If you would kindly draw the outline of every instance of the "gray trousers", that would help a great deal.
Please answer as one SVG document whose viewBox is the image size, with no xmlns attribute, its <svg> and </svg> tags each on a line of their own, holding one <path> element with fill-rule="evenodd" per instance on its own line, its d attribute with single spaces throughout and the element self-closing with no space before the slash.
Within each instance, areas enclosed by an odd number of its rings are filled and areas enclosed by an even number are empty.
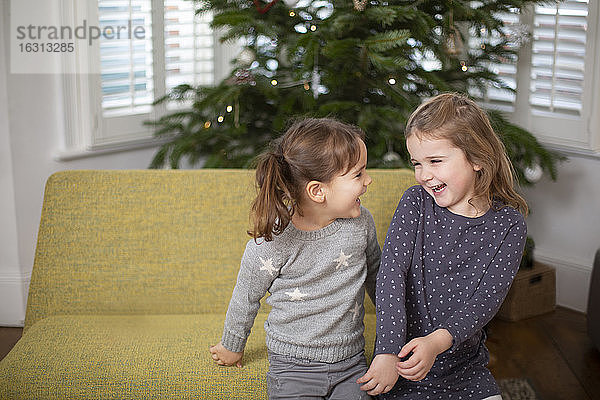
<svg viewBox="0 0 600 400">
<path fill-rule="evenodd" d="M 326 363 L 300 359 L 288 356 L 280 355 L 269 352 L 269 362 L 270 366 L 267 376 L 267 388 L 269 400 L 287 399 L 320 400 L 324 399 L 333 400 L 361 400 L 372 399 L 365 391 L 360 390 L 360 385 L 355 381 L 367 371 L 366 359 L 363 352 L 340 362 L 332 363 Z"/>
</svg>

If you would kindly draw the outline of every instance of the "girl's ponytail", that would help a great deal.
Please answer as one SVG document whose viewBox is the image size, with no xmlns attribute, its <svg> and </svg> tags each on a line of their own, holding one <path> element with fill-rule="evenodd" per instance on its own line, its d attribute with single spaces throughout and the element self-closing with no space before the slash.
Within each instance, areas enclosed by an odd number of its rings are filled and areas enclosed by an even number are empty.
<svg viewBox="0 0 600 400">
<path fill-rule="evenodd" d="M 268 152 L 261 155 L 258 161 L 256 169 L 256 181 L 258 193 L 251 207 L 251 219 L 253 222 L 253 229 L 247 233 L 255 239 L 262 237 L 267 241 L 271 241 L 274 235 L 281 234 L 290 222 L 295 208 L 288 186 L 286 175 L 289 177 L 289 171 L 286 171 L 289 167 L 282 153 L 277 150 Z"/>
</svg>

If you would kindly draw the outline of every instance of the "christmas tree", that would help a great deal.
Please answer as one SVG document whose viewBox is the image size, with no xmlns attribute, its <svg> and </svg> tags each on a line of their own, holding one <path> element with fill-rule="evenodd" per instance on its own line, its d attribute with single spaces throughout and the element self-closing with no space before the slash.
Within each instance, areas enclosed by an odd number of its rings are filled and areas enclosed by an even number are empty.
<svg viewBox="0 0 600 400">
<path fill-rule="evenodd" d="M 213 12 L 213 28 L 225 28 L 224 41 L 243 41 L 244 45 L 235 60 L 232 74 L 215 87 L 179 86 L 158 101 L 181 101 L 192 106 L 152 122 L 158 135 L 169 139 L 155 155 L 150 167 L 157 168 L 167 165 L 177 169 L 184 157 L 193 165 L 203 158 L 205 167 L 250 167 L 252 161 L 273 138 L 281 134 L 291 118 L 303 116 L 331 116 L 360 126 L 367 134 L 369 167 L 401 167 L 409 165 L 403 134 L 404 126 L 409 115 L 423 99 L 449 90 L 479 97 L 490 87 L 513 91 L 494 71 L 493 65 L 515 61 L 522 34 L 508 29 L 501 18 L 502 13 L 514 13 L 535 2 L 514 0 L 477 2 L 453 0 L 440 1 L 366 0 L 271 0 L 206 0 L 198 4 L 198 13 Z M 562 157 L 544 148 L 530 133 L 510 123 L 499 111 L 488 110 L 495 129 L 504 141 L 521 183 L 527 184 L 524 173 L 529 168 L 536 167 L 556 179 L 556 163 Z"/>
</svg>

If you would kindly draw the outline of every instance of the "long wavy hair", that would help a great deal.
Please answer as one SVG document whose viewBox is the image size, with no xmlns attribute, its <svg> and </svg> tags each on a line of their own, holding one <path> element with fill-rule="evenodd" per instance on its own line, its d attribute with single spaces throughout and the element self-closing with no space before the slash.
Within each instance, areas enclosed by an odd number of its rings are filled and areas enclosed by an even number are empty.
<svg viewBox="0 0 600 400">
<path fill-rule="evenodd" d="M 293 123 L 282 136 L 272 142 L 269 149 L 258 157 L 256 168 L 256 184 L 258 193 L 252 204 L 250 216 L 252 227 L 247 233 L 255 239 L 262 238 L 267 241 L 273 240 L 273 235 L 281 234 L 288 225 L 296 212 L 300 212 L 298 208 L 306 184 L 313 180 L 328 183 L 338 174 L 348 172 L 360 159 L 360 141 L 364 141 L 364 132 L 359 128 L 331 118 L 306 118 Z"/>
<path fill-rule="evenodd" d="M 415 134 L 420 138 L 441 138 L 449 140 L 454 146 L 461 149 L 470 163 L 482 167 L 477 173 L 474 190 L 476 195 L 468 203 L 475 199 L 484 199 L 490 207 L 499 208 L 510 206 L 516 209 L 524 215 L 528 214 L 528 206 L 524 199 L 515 189 L 515 180 L 513 167 L 508 157 L 503 143 L 493 129 L 486 113 L 472 100 L 462 94 L 452 93 L 445 93 L 432 98 L 420 105 L 409 118 L 405 131 L 406 139 Z"/>
</svg>

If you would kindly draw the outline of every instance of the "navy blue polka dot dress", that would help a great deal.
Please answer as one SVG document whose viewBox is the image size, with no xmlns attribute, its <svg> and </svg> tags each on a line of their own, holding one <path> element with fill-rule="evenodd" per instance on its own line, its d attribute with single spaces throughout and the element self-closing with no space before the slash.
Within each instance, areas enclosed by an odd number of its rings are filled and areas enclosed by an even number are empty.
<svg viewBox="0 0 600 400">
<path fill-rule="evenodd" d="M 489 359 L 483 328 L 499 309 L 508 291 L 519 266 L 526 237 L 526 227 L 523 216 L 514 208 L 504 207 L 498 210 L 494 207 L 481 217 L 473 218 L 464 217 L 436 205 L 434 199 L 420 186 L 413 186 L 404 193 L 390 224 L 383 249 L 376 287 L 377 331 L 375 354 L 389 353 L 398 354 L 402 346 L 413 338 L 426 335 L 440 328 L 448 329 L 453 338 L 453 347 L 438 356 L 428 376 L 420 382 L 413 382 L 400 377 L 394 389 L 379 397 L 385 399 L 483 399 L 501 393 L 487 366 Z"/>
</svg>

